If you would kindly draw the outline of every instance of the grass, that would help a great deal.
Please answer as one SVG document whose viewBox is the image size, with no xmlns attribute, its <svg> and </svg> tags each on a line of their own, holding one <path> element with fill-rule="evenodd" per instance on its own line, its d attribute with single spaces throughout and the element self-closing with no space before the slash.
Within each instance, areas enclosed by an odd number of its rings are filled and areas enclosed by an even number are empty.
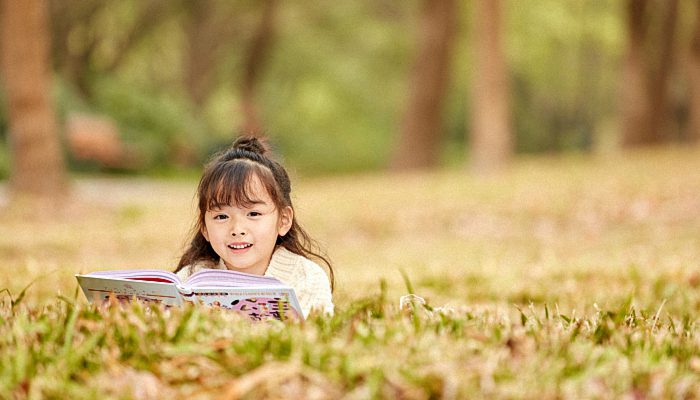
<svg viewBox="0 0 700 400">
<path fill-rule="evenodd" d="M 313 317 L 303 324 L 251 323 L 229 313 L 199 308 L 164 310 L 137 305 L 99 309 L 87 306 L 77 292 L 73 274 L 98 269 L 172 267 L 181 251 L 192 219 L 194 182 L 121 179 L 82 179 L 75 183 L 76 203 L 57 210 L 38 208 L 0 211 L 0 264 L 6 272 L 0 280 L 0 398 L 420 398 L 700 398 L 700 339 L 697 326 L 700 301 L 700 151 L 696 149 L 665 149 L 600 157 L 520 159 L 510 171 L 488 177 L 475 177 L 458 170 L 392 175 L 373 174 L 332 178 L 296 179 L 296 208 L 301 221 L 322 243 L 335 263 L 337 313 L 333 318 Z M 399 300 L 409 286 L 427 301 L 399 309 Z"/>
</svg>

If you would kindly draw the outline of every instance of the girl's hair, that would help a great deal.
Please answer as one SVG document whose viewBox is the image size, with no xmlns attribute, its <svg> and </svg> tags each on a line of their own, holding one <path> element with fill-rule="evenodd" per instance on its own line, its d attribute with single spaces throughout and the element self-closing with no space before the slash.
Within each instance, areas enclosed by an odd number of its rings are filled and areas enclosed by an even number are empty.
<svg viewBox="0 0 700 400">
<path fill-rule="evenodd" d="M 281 210 L 285 207 L 292 207 L 291 194 L 291 184 L 288 174 L 282 165 L 270 157 L 270 149 L 263 140 L 252 136 L 242 136 L 235 141 L 230 148 L 216 155 L 206 166 L 199 183 L 197 192 L 198 204 L 198 217 L 193 228 L 193 238 L 188 248 L 181 258 L 175 272 L 198 261 L 219 261 L 219 257 L 213 249 L 202 233 L 205 223 L 206 211 L 224 205 L 250 206 L 256 199 L 251 197 L 251 190 L 257 177 L 272 199 L 276 209 Z M 320 253 L 318 245 L 299 224 L 294 214 L 291 227 L 286 235 L 278 237 L 276 244 L 305 257 L 313 257 L 327 265 L 330 275 L 331 288 L 334 288 L 334 273 L 330 261 Z"/>
</svg>

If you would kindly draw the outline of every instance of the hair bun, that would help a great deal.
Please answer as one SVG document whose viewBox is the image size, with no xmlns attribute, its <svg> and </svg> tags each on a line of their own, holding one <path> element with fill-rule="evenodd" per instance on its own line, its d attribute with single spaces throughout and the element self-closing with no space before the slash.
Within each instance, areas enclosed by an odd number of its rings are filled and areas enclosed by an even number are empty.
<svg viewBox="0 0 700 400">
<path fill-rule="evenodd" d="M 264 155 L 269 152 L 269 146 L 261 139 L 257 137 L 253 136 L 246 135 L 238 138 L 233 144 L 232 148 L 239 150 L 243 150 L 251 152 L 262 155 Z"/>
</svg>

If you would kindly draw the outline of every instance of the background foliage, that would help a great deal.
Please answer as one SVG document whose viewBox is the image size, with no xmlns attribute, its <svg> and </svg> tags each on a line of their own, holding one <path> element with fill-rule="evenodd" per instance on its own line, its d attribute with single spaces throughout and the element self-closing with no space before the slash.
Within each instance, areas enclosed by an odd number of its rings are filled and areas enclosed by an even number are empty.
<svg viewBox="0 0 700 400">
<path fill-rule="evenodd" d="M 183 2 L 91 1 L 53 9 L 54 49 L 64 49 L 70 56 L 56 56 L 55 94 L 62 123 L 73 112 L 105 115 L 116 120 L 123 140 L 134 145 L 147 161 L 136 169 L 157 170 L 196 166 L 213 150 L 231 141 L 242 124 L 240 87 L 248 46 L 261 14 L 261 3 L 243 1 L 227 2 L 210 0 L 206 3 L 231 19 L 219 27 L 220 48 L 210 71 L 212 86 L 202 106 L 192 104 L 184 84 L 188 11 Z M 404 106 L 410 66 L 416 48 L 417 22 L 420 10 L 417 2 L 362 1 L 330 6 L 324 1 L 276 3 L 272 46 L 261 68 L 256 100 L 266 132 L 293 166 L 309 174 L 383 168 L 396 140 L 398 120 Z M 621 2 L 593 1 L 551 1 L 528 3 L 506 1 L 506 51 L 512 80 L 513 116 L 518 152 L 589 150 L 599 145 L 609 147 L 615 122 L 616 91 L 624 42 L 624 19 Z M 471 69 L 471 9 L 466 3 L 459 6 L 458 40 L 454 50 L 450 86 L 443 126 L 449 140 L 443 144 L 444 163 L 459 162 L 465 158 Z M 139 30 L 139 16 L 155 3 L 161 11 L 146 28 Z M 66 68 L 72 56 L 83 62 L 79 78 L 71 76 Z M 79 7 L 96 9 L 86 18 L 76 11 Z M 7 175 L 7 162 L 0 162 L 3 177 Z M 84 169 L 90 165 L 73 163 L 74 168 Z M 3 144 L 1 160 L 7 158 L 7 149 Z M 195 157 L 177 157 L 184 152 Z"/>
</svg>

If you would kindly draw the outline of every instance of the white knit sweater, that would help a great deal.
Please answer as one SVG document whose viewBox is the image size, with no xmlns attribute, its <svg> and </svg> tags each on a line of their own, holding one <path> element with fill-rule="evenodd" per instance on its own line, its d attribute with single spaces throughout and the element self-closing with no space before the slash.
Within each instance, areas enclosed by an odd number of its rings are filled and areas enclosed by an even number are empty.
<svg viewBox="0 0 700 400">
<path fill-rule="evenodd" d="M 283 247 L 278 247 L 273 254 L 269 265 L 264 275 L 274 277 L 294 288 L 305 318 L 307 317 L 312 309 L 321 311 L 328 314 L 333 314 L 334 308 L 329 280 L 323 269 L 316 263 Z M 221 259 L 218 264 L 211 262 L 199 262 L 182 268 L 177 274 L 184 283 L 193 273 L 203 269 L 226 269 L 225 265 Z"/>
</svg>

